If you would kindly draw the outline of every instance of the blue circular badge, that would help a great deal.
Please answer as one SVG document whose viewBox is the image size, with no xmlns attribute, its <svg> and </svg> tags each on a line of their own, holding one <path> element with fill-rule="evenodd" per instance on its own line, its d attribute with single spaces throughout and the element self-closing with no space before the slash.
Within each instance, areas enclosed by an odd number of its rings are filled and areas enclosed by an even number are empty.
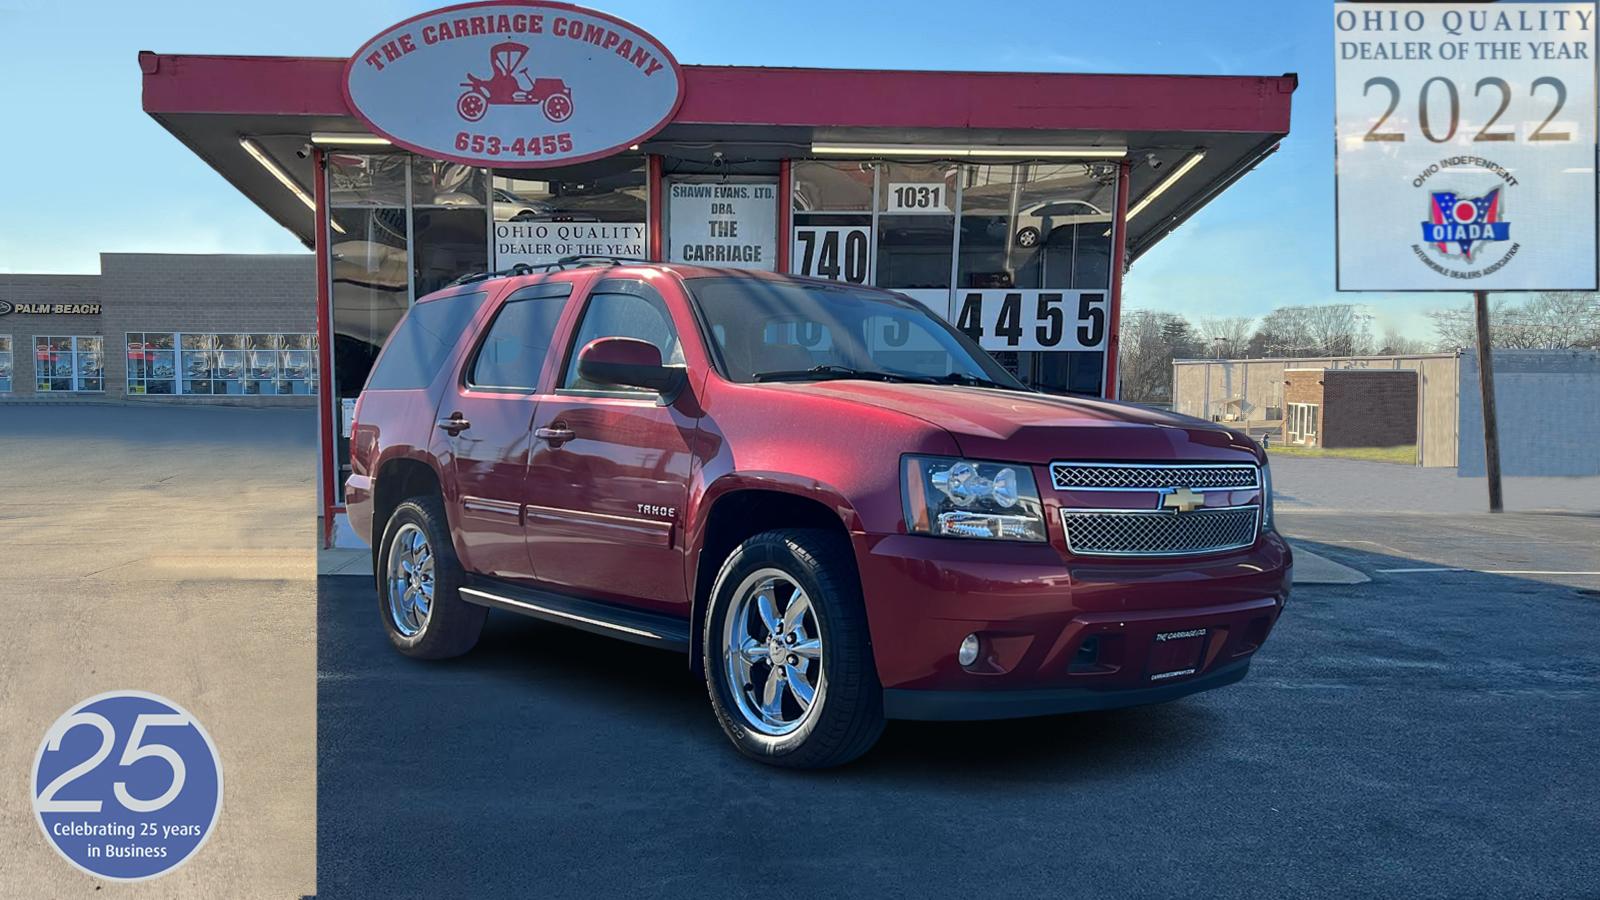
<svg viewBox="0 0 1600 900">
<path fill-rule="evenodd" d="M 143 880 L 165 874 L 189 859 L 209 838 L 221 810 L 223 780 L 220 759 L 209 735 L 190 713 L 166 698 L 138 691 L 117 691 L 91 697 L 66 712 L 48 730 L 36 756 L 32 778 L 33 808 L 49 842 L 74 866 L 94 876 L 121 881 Z"/>
</svg>

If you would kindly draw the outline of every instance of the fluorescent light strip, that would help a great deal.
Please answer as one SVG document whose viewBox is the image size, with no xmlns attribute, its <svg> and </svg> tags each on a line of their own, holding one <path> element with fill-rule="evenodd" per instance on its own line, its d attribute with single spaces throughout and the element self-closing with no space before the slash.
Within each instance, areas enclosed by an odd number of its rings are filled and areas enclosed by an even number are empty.
<svg viewBox="0 0 1600 900">
<path fill-rule="evenodd" d="M 338 146 L 388 146 L 392 143 L 388 139 L 370 134 L 358 133 L 313 132 L 311 136 L 312 143 L 321 146 L 333 145 Z"/>
<path fill-rule="evenodd" d="M 240 136 L 239 143 L 241 147 L 303 203 L 315 213 L 316 205 L 313 198 L 255 142 L 250 137 Z M 344 229 L 329 217 L 329 223 L 336 232 L 344 233 Z"/>
<path fill-rule="evenodd" d="M 992 157 L 1015 158 L 1119 158 L 1126 155 L 1126 148 L 1118 146 L 1094 147 L 1022 146 L 927 146 L 896 144 L 883 145 L 812 143 L 812 154 L 876 157 L 957 158 L 987 158 Z"/>
<path fill-rule="evenodd" d="M 1205 158 L 1205 151 L 1197 151 L 1189 157 L 1168 176 L 1140 198 L 1136 205 L 1128 211 L 1126 219 L 1131 220 L 1171 187 Z"/>
</svg>

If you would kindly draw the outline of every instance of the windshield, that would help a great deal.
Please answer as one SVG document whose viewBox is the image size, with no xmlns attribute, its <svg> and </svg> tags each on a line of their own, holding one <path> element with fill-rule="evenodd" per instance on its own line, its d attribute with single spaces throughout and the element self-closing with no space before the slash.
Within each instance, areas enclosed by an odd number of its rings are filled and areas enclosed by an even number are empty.
<svg viewBox="0 0 1600 900">
<path fill-rule="evenodd" d="M 854 287 L 729 275 L 689 279 L 688 285 L 714 341 L 729 379 L 739 382 L 821 380 L 855 378 L 891 381 L 960 384 L 1027 390 L 974 343 L 915 301 Z"/>
</svg>

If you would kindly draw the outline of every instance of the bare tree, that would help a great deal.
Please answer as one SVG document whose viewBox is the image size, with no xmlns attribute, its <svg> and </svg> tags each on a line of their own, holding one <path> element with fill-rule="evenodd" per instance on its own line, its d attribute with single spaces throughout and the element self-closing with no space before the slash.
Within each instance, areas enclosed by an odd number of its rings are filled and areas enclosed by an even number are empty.
<svg viewBox="0 0 1600 900">
<path fill-rule="evenodd" d="M 1248 350 L 1249 342 L 1254 331 L 1255 319 L 1251 317 L 1213 317 L 1200 320 L 1196 330 L 1203 349 L 1213 351 L 1218 355 L 1230 358 L 1243 358 Z"/>
<path fill-rule="evenodd" d="M 1188 321 L 1178 314 L 1149 310 L 1128 310 L 1123 316 L 1120 337 L 1119 372 L 1121 398 L 1137 402 L 1171 402 L 1172 361 L 1176 358 L 1199 356 L 1199 344 Z"/>
<path fill-rule="evenodd" d="M 1600 348 L 1600 294 L 1573 292 L 1541 292 L 1520 303 L 1500 296 L 1493 299 L 1490 310 L 1490 332 L 1494 347 L 1510 349 L 1545 349 Z M 1476 330 L 1474 313 L 1470 302 L 1466 306 L 1433 310 L 1428 313 L 1438 337 L 1437 346 L 1442 351 L 1476 346 Z"/>
<path fill-rule="evenodd" d="M 1249 343 L 1250 356 L 1294 357 L 1299 356 L 1346 356 L 1370 353 L 1373 345 L 1370 333 L 1370 317 L 1359 306 L 1351 304 L 1279 307 L 1264 316 Z"/>
<path fill-rule="evenodd" d="M 1404 336 L 1394 326 L 1387 327 L 1376 351 L 1377 355 L 1396 356 L 1415 355 L 1429 352 L 1432 348 L 1427 341 Z"/>
</svg>

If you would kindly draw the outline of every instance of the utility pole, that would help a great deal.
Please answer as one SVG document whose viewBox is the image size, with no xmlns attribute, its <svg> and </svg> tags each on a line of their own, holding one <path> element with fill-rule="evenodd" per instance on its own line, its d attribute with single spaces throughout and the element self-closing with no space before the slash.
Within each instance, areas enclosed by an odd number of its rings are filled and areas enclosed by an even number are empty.
<svg viewBox="0 0 1600 900">
<path fill-rule="evenodd" d="M 1490 513 L 1499 513 L 1503 510 L 1500 459 L 1488 306 L 1488 292 L 1476 291 L 1474 295 L 1480 391 L 1481 397 Z"/>
</svg>

